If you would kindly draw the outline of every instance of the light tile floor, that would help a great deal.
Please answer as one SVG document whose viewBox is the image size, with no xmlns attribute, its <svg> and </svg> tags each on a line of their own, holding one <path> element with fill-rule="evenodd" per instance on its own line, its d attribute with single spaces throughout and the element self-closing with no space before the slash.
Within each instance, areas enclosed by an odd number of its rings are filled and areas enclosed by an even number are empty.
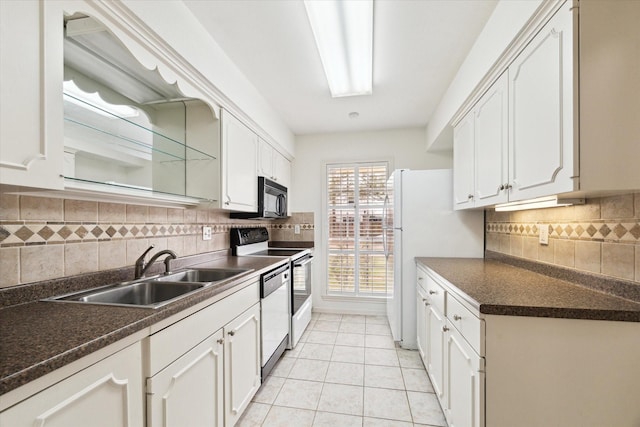
<svg viewBox="0 0 640 427">
<path fill-rule="evenodd" d="M 237 425 L 242 427 L 259 426 L 270 427 L 275 426 L 294 427 L 317 426 L 344 427 L 393 427 L 446 426 L 444 417 L 421 360 L 417 352 L 396 348 L 392 338 L 387 319 L 383 316 L 367 316 L 314 313 L 309 327 L 294 350 L 288 350 L 263 384 Z"/>
</svg>

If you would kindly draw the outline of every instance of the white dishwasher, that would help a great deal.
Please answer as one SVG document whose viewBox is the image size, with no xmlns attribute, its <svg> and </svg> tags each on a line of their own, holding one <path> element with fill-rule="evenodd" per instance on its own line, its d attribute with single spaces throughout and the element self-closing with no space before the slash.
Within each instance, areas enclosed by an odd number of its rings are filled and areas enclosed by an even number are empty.
<svg viewBox="0 0 640 427">
<path fill-rule="evenodd" d="M 288 262 L 287 264 L 262 275 L 261 280 L 261 315 L 262 363 L 262 380 L 264 381 L 283 353 L 288 345 L 290 316 L 289 311 L 289 294 L 290 268 Z"/>
</svg>

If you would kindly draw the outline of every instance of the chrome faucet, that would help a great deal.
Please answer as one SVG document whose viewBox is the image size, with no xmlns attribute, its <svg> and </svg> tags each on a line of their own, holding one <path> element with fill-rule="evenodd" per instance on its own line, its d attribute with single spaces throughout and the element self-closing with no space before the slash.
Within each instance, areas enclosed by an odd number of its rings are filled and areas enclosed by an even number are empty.
<svg viewBox="0 0 640 427">
<path fill-rule="evenodd" d="M 156 246 L 152 245 L 146 249 L 140 257 L 136 260 L 135 265 L 135 279 L 143 278 L 146 272 L 154 263 L 159 257 L 163 255 L 168 255 L 164 260 L 165 266 L 165 275 L 170 273 L 170 264 L 171 260 L 176 259 L 177 255 L 173 251 L 169 250 L 162 250 L 157 253 L 150 259 L 148 263 L 145 263 L 145 257 L 149 251 L 150 251 Z"/>
</svg>

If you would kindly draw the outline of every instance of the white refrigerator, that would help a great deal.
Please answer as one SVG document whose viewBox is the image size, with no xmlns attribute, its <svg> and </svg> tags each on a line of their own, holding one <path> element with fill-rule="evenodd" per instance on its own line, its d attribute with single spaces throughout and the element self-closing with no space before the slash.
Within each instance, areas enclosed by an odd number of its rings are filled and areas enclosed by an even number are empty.
<svg viewBox="0 0 640 427">
<path fill-rule="evenodd" d="M 387 195 L 384 224 L 386 241 L 387 268 L 393 268 L 393 284 L 391 294 L 387 300 L 387 314 L 393 337 L 403 348 L 416 349 L 416 274 L 415 257 L 457 257 L 462 258 L 483 257 L 484 245 L 484 210 L 470 211 L 453 211 L 453 183 L 452 170 L 424 170 L 418 171 L 402 169 L 392 173 L 387 184 Z"/>
</svg>

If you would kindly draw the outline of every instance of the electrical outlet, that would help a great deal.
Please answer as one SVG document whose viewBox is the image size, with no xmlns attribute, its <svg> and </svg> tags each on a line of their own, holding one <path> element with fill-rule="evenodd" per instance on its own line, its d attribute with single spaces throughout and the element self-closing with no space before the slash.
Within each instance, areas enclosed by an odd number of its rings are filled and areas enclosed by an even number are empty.
<svg viewBox="0 0 640 427">
<path fill-rule="evenodd" d="M 548 245 L 549 231 L 549 226 L 546 224 L 540 224 L 538 225 L 539 231 L 539 243 L 542 245 Z"/>
<path fill-rule="evenodd" d="M 300 225 L 298 224 L 297 223 L 294 227 L 294 234 L 300 234 Z"/>
<path fill-rule="evenodd" d="M 205 240 L 211 240 L 212 238 L 212 227 L 208 226 L 203 226 L 202 231 L 202 239 Z"/>
</svg>

